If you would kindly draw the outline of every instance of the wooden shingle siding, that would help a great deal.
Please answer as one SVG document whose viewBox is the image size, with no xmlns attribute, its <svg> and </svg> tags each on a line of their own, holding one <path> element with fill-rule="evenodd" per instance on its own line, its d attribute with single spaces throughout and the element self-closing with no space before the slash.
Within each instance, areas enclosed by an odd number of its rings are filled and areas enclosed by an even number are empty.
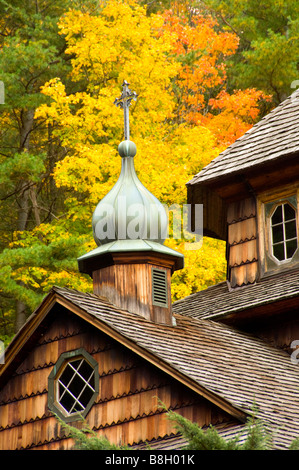
<svg viewBox="0 0 299 470">
<path fill-rule="evenodd" d="M 230 270 L 230 283 L 232 288 L 239 287 L 246 285 L 253 284 L 257 280 L 258 274 L 258 261 L 254 261 L 250 263 L 245 263 L 241 265 L 236 267 L 232 267 Z"/>
<path fill-rule="evenodd" d="M 246 198 L 232 203 L 228 206 L 227 213 L 227 222 L 229 225 L 249 219 L 250 219 L 256 216 L 256 207 L 254 198 Z"/>
<path fill-rule="evenodd" d="M 249 198 L 229 204 L 227 213 L 228 233 L 228 277 L 231 287 L 235 287 L 254 283 L 258 277 L 258 247 L 257 242 L 256 207 L 254 198 Z"/>
<path fill-rule="evenodd" d="M 229 225 L 228 236 L 228 242 L 230 246 L 232 246 L 240 244 L 251 241 L 256 239 L 256 217 L 255 216 Z"/>
<path fill-rule="evenodd" d="M 83 348 L 98 360 L 100 385 L 98 397 L 87 415 L 87 424 L 100 434 L 117 443 L 125 441 L 134 445 L 141 441 L 159 441 L 172 436 L 173 429 L 164 411 L 157 406 L 159 399 L 172 409 L 200 424 L 229 425 L 233 434 L 257 406 L 259 417 L 267 422 L 273 431 L 274 445 L 278 448 L 287 448 L 291 441 L 299 435 L 298 386 L 299 376 L 298 365 L 293 363 L 286 353 L 249 334 L 219 322 L 202 320 L 199 315 L 212 319 L 240 315 L 254 312 L 273 313 L 272 304 L 284 314 L 286 309 L 295 316 L 298 309 L 298 272 L 276 278 L 266 278 L 251 286 L 240 289 L 230 289 L 227 282 L 193 295 L 173 305 L 176 313 L 183 307 L 184 315 L 175 313 L 176 326 L 158 325 L 134 314 L 120 309 L 93 294 L 86 294 L 68 289 L 55 287 L 17 335 L 6 351 L 6 362 L 0 368 L 0 421 L 0 441 L 2 448 L 65 449 L 72 447 L 72 442 L 46 408 L 44 387 L 47 377 L 45 370 L 52 371 L 54 360 L 61 350 L 59 345 L 69 340 L 75 348 Z M 19 384 L 17 392 L 10 381 L 20 376 L 24 377 Z M 285 339 L 298 332 L 298 328 L 284 332 Z M 30 386 L 26 383 L 26 375 L 36 373 L 36 380 L 29 379 Z M 47 344 L 52 347 L 50 355 L 43 346 Z M 25 396 L 29 390 L 35 391 L 34 396 Z M 17 407 L 9 406 L 19 400 Z M 36 348 L 41 348 L 42 354 L 38 354 Z M 24 349 L 18 347 L 24 341 Z"/>
</svg>

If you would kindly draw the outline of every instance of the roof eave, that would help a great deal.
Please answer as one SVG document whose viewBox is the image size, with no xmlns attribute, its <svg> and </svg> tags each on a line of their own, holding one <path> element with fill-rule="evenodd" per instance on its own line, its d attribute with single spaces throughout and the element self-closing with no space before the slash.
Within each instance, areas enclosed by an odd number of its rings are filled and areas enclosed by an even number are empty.
<svg viewBox="0 0 299 470">
<path fill-rule="evenodd" d="M 250 167 L 230 172 L 230 173 L 202 179 L 195 177 L 187 183 L 187 202 L 190 204 L 203 204 L 203 231 L 204 235 L 226 240 L 226 211 L 229 203 L 252 197 L 256 198 L 261 193 L 279 186 L 292 184 L 299 179 L 299 152 L 286 154 L 278 159 L 261 163 Z M 195 222 L 191 219 L 191 226 Z"/>
</svg>

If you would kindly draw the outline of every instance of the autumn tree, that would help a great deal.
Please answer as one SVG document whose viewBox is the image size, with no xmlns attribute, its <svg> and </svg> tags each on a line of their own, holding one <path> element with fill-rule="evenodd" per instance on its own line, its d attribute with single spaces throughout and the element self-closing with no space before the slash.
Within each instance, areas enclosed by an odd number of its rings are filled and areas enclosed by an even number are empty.
<svg viewBox="0 0 299 470">
<path fill-rule="evenodd" d="M 269 101 L 270 96 L 254 88 L 230 90 L 228 82 L 227 64 L 236 54 L 239 43 L 239 39 L 233 32 L 219 31 L 219 24 L 212 16 L 201 14 L 199 9 L 186 9 L 186 13 L 176 16 L 172 10 L 164 12 L 165 24 L 164 30 L 171 32 L 173 40 L 173 52 L 180 63 L 179 71 L 174 83 L 174 91 L 177 104 L 176 118 L 181 122 L 187 122 L 195 126 L 201 125 L 210 129 L 218 144 L 221 148 L 225 148 L 246 132 L 255 122 L 261 110 L 261 105 Z"/>
<path fill-rule="evenodd" d="M 92 238 L 91 217 L 95 206 L 116 182 L 120 169 L 120 158 L 116 149 L 123 136 L 123 115 L 112 103 L 120 94 L 122 81 L 126 79 L 139 97 L 130 109 L 131 135 L 137 146 L 136 169 L 143 184 L 166 206 L 177 205 L 181 207 L 187 202 L 185 184 L 227 144 L 238 136 L 237 130 L 248 128 L 257 116 L 261 94 L 254 90 L 229 93 L 226 87 L 226 60 L 235 53 L 238 42 L 233 33 L 218 32 L 219 26 L 212 18 L 196 14 L 192 17 L 177 16 L 172 12 L 150 14 L 136 1 L 109 0 L 95 6 L 91 1 L 62 12 L 62 6 L 57 0 L 42 11 L 55 11 L 51 20 L 40 12 L 34 16 L 38 24 L 30 35 L 24 22 L 24 31 L 8 29 L 3 39 L 1 60 L 6 60 L 7 102 L 2 110 L 1 189 L 3 224 L 10 222 L 11 231 L 4 230 L 1 241 L 3 250 L 0 256 L 1 296 L 8 302 L 15 298 L 27 312 L 33 309 L 54 283 L 87 291 L 92 289 L 91 280 L 77 272 L 77 257 L 96 247 Z M 225 247 L 222 242 L 205 238 L 200 249 L 194 250 L 194 244 L 185 245 L 184 236 L 178 239 L 171 238 L 165 243 L 184 252 L 186 268 L 174 275 L 173 282 L 173 298 L 177 299 L 225 279 Z M 16 58 L 22 63 L 21 57 L 17 56 L 18 46 L 32 67 L 14 73 L 15 67 L 9 67 L 10 40 L 14 41 Z M 31 118 L 26 147 L 19 147 L 15 143 L 22 127 L 18 127 L 29 109 Z M 23 225 L 17 225 L 22 213 Z"/>
<path fill-rule="evenodd" d="M 40 87 L 53 76 L 63 77 L 68 85 L 67 74 L 70 68 L 69 57 L 65 56 L 65 40 L 58 32 L 57 20 L 72 2 L 58 0 L 52 1 L 38 1 L 0 0 L 0 78 L 5 86 L 5 102 L 0 108 L 0 247 L 2 252 L 0 256 L 0 310 L 4 325 L 8 325 L 7 318 L 16 314 L 15 327 L 16 331 L 23 324 L 27 314 L 34 307 L 39 296 L 33 295 L 37 288 L 42 292 L 41 284 L 43 280 L 42 266 L 42 254 L 33 250 L 31 259 L 25 253 L 27 248 L 32 242 L 31 231 L 45 223 L 51 223 L 58 215 L 61 208 L 62 195 L 57 190 L 52 175 L 56 162 L 65 156 L 65 152 L 53 135 L 51 126 L 36 120 L 34 116 L 36 108 L 46 101 L 46 96 L 40 93 Z"/>
<path fill-rule="evenodd" d="M 38 117 L 58 124 L 55 131 L 68 151 L 68 156 L 58 163 L 54 172 L 57 185 L 67 187 L 71 192 L 68 208 L 85 220 L 86 227 L 90 227 L 91 210 L 86 211 L 86 201 L 73 196 L 85 193 L 90 203 L 95 205 L 115 183 L 121 166 L 116 147 L 122 138 L 122 114 L 111 104 L 120 92 L 120 86 L 124 79 L 133 84 L 138 96 L 137 102 L 131 109 L 131 135 L 137 146 L 136 169 L 144 185 L 166 205 L 186 203 L 185 183 L 206 164 L 219 153 L 219 145 L 236 139 L 236 128 L 249 129 L 258 113 L 258 101 L 263 95 L 252 89 L 229 96 L 225 89 L 225 57 L 234 53 L 239 41 L 230 33 L 217 34 L 215 20 L 204 18 L 196 14 L 191 23 L 184 18 L 178 18 L 171 12 L 149 15 L 138 3 L 109 1 L 98 16 L 71 11 L 60 20 L 60 32 L 65 36 L 68 46 L 66 52 L 72 55 L 72 81 L 88 77 L 88 89 L 83 93 L 67 94 L 62 81 L 53 79 L 43 88 L 43 92 L 53 100 L 50 106 L 41 106 L 38 111 Z M 200 254 L 191 249 L 186 251 L 186 269 L 178 273 L 173 285 L 174 299 L 222 280 L 225 270 L 224 246 L 220 242 L 206 239 Z M 234 132 L 223 130 L 219 117 L 225 111 L 226 115 L 222 122 L 235 121 Z M 184 250 L 184 242 L 171 240 L 166 243 Z M 210 263 L 211 252 L 215 253 L 215 264 Z"/>
<path fill-rule="evenodd" d="M 258 1 L 254 0 L 206 0 L 202 3 L 217 19 L 221 28 L 234 33 L 239 40 L 238 52 L 232 59 L 229 74 L 229 82 L 231 87 L 243 89 L 252 86 L 273 96 L 274 102 L 278 104 L 291 94 L 298 85 L 298 68 L 299 46 L 298 40 L 299 28 L 299 4 L 290 0 L 275 1 L 269 0 Z"/>
</svg>

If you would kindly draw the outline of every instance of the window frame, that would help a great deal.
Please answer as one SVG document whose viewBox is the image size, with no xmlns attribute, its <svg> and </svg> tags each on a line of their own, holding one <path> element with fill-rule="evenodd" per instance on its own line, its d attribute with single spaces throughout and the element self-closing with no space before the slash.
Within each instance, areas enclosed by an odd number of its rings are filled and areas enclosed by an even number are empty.
<svg viewBox="0 0 299 470">
<path fill-rule="evenodd" d="M 94 403 L 99 393 L 99 380 L 98 363 L 83 347 L 75 350 L 62 353 L 53 368 L 48 378 L 48 406 L 50 410 L 65 422 L 70 422 L 79 420 L 85 417 Z M 66 370 L 67 364 L 78 359 L 83 359 L 94 369 L 94 391 L 85 408 L 81 411 L 77 411 L 69 414 L 59 402 L 58 391 L 58 381 L 62 374 Z"/>
<path fill-rule="evenodd" d="M 273 206 L 269 215 L 270 231 L 270 240 L 271 254 L 275 261 L 280 264 L 287 263 L 292 260 L 295 254 L 298 249 L 298 238 L 297 217 L 297 213 L 296 208 L 292 205 L 290 201 L 285 201 L 277 203 Z M 295 221 L 296 236 L 291 238 L 287 238 L 286 229 L 286 224 L 290 223 Z M 287 257 L 287 243 L 293 240 L 297 240 L 297 246 L 294 252 L 291 257 Z M 282 230 L 282 240 L 275 242 L 273 238 L 274 234 L 273 228 L 281 226 Z M 285 221 L 285 212 L 284 208 L 286 204 L 293 209 L 294 213 L 294 218 Z M 284 258 L 280 260 L 274 253 L 274 247 L 278 245 L 283 245 Z M 280 206 L 282 208 L 282 220 L 275 224 L 273 224 L 273 217 L 275 213 Z"/>
<path fill-rule="evenodd" d="M 260 239 L 260 260 L 261 276 L 269 274 L 270 275 L 281 270 L 288 269 L 299 262 L 299 236 L 298 213 L 298 198 L 297 191 L 292 191 L 292 193 L 285 194 L 281 197 L 269 196 L 265 196 L 260 199 L 260 211 L 261 217 L 259 217 L 259 224 L 261 224 L 259 229 Z M 277 207 L 287 202 L 295 211 L 297 239 L 297 248 L 291 258 L 280 260 L 273 255 L 273 249 L 271 219 Z"/>
</svg>

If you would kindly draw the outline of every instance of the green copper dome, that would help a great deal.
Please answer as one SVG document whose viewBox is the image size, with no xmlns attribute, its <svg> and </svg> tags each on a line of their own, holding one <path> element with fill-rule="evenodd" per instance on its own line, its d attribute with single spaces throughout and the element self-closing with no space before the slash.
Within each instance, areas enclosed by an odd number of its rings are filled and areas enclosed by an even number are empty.
<svg viewBox="0 0 299 470">
<path fill-rule="evenodd" d="M 137 176 L 134 165 L 134 157 L 136 154 L 136 145 L 131 140 L 126 140 L 121 142 L 118 148 L 119 153 L 122 158 L 121 172 L 118 180 L 109 193 L 100 201 L 95 210 L 92 218 L 93 236 L 98 246 L 118 240 L 135 240 L 140 239 L 152 241 L 163 244 L 167 236 L 168 224 L 168 217 L 164 208 L 160 201 L 146 189 Z"/>
<path fill-rule="evenodd" d="M 146 189 L 137 176 L 134 165 L 134 157 L 137 151 L 136 146 L 130 139 L 129 116 L 129 107 L 132 100 L 136 100 L 137 94 L 128 88 L 128 83 L 124 80 L 122 96 L 113 102 L 124 110 L 124 141 L 120 143 L 118 150 L 122 160 L 120 176 L 113 188 L 98 204 L 93 214 L 92 221 L 93 236 L 98 247 L 78 259 L 79 271 L 93 276 L 94 271 L 114 263 L 114 256 L 139 253 L 141 259 L 145 259 L 150 254 L 158 255 L 162 259 L 174 260 L 173 271 L 184 267 L 184 256 L 163 244 L 168 235 L 168 216 L 165 209 L 158 199 Z"/>
</svg>

